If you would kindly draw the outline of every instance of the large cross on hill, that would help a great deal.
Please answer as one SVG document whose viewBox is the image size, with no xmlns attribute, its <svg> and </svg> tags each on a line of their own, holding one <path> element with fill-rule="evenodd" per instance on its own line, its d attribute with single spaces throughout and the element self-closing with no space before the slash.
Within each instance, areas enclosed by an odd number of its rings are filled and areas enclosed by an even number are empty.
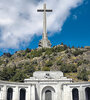
<svg viewBox="0 0 90 100">
<path fill-rule="evenodd" d="M 51 44 L 48 42 L 50 42 L 47 37 L 47 28 L 45 27 L 47 27 L 46 23 L 47 25 L 46 16 L 46 12 L 52 12 L 52 10 L 50 9 L 46 9 L 46 4 L 44 4 L 43 7 L 43 9 L 38 9 L 37 12 L 43 12 L 43 37 L 42 41 L 40 41 L 39 45 L 40 43 L 42 44 L 38 46 L 49 48 L 47 47 L 51 47 Z"/>
</svg>

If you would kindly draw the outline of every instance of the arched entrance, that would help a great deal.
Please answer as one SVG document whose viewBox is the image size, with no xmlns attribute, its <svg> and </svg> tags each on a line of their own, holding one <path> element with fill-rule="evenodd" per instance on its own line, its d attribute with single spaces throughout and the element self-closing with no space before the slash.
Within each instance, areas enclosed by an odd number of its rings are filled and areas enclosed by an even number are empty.
<svg viewBox="0 0 90 100">
<path fill-rule="evenodd" d="M 13 89 L 12 88 L 8 88 L 7 93 L 7 100 L 12 100 L 13 94 Z"/>
<path fill-rule="evenodd" d="M 20 89 L 20 100 L 25 100 L 26 98 L 26 90 L 24 89 Z"/>
<path fill-rule="evenodd" d="M 77 87 L 76 89 L 75 87 L 72 91 L 72 96 L 73 100 L 79 100 L 79 95 Z"/>
<path fill-rule="evenodd" d="M 52 100 L 52 92 L 50 90 L 46 90 L 45 93 L 45 100 Z"/>
<path fill-rule="evenodd" d="M 43 88 L 42 93 L 42 100 L 55 100 L 55 89 L 54 88 L 50 86 L 47 86 Z"/>
<path fill-rule="evenodd" d="M 90 88 L 88 86 L 85 90 L 86 98 L 86 100 L 90 100 Z"/>
</svg>

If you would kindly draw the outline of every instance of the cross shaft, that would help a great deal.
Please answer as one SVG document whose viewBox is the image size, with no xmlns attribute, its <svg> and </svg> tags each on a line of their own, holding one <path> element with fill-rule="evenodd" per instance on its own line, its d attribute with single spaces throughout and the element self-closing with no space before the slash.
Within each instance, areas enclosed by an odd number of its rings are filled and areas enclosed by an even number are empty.
<svg viewBox="0 0 90 100">
<path fill-rule="evenodd" d="M 43 39 L 46 39 L 47 38 L 47 34 L 46 23 L 47 23 L 46 20 L 46 12 L 52 12 L 52 10 L 48 9 L 46 9 L 46 4 L 44 4 L 43 7 L 43 9 L 38 9 L 37 12 L 43 12 Z"/>
</svg>

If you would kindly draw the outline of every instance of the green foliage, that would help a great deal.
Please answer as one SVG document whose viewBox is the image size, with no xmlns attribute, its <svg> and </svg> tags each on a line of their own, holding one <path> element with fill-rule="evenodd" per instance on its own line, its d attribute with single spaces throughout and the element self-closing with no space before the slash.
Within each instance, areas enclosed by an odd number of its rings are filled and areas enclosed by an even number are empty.
<svg viewBox="0 0 90 100">
<path fill-rule="evenodd" d="M 59 46 L 51 48 L 47 48 L 45 52 L 45 55 L 50 55 L 54 53 L 56 55 L 57 52 L 59 52 L 63 51 L 67 49 L 67 46 L 65 45 L 63 46 Z"/>
<path fill-rule="evenodd" d="M 37 60 L 33 60 L 31 64 L 32 65 L 37 65 Z"/>
<path fill-rule="evenodd" d="M 38 70 L 39 71 L 41 71 L 41 67 L 39 65 Z"/>
<path fill-rule="evenodd" d="M 85 60 L 83 60 L 83 64 L 89 64 L 89 61 Z"/>
<path fill-rule="evenodd" d="M 0 65 L 2 65 L 4 63 L 0 58 Z"/>
<path fill-rule="evenodd" d="M 89 64 L 89 61 L 85 60 L 79 60 L 77 64 L 77 66 L 79 66 L 83 64 Z"/>
<path fill-rule="evenodd" d="M 57 61 L 57 66 L 62 65 L 62 61 L 60 60 Z"/>
<path fill-rule="evenodd" d="M 75 57 L 76 56 L 83 54 L 84 51 L 77 49 L 72 53 Z"/>
<path fill-rule="evenodd" d="M 31 59 L 32 58 L 36 57 L 40 57 L 42 54 L 42 50 L 41 49 L 39 50 L 32 50 L 30 54 Z"/>
<path fill-rule="evenodd" d="M 4 53 L 3 55 L 10 58 L 12 55 L 9 53 Z"/>
<path fill-rule="evenodd" d="M 17 53 L 17 56 L 20 57 L 21 57 L 21 53 Z"/>
<path fill-rule="evenodd" d="M 28 77 L 32 76 L 32 75 L 35 70 L 34 66 L 31 66 L 29 62 L 24 63 L 26 64 L 20 63 L 18 66 L 18 68 L 14 67 L 13 68 L 7 67 L 3 68 L 3 69 L 0 73 L 0 80 L 11 81 L 16 81 L 23 82 L 24 79 Z"/>
<path fill-rule="evenodd" d="M 78 66 L 82 65 L 83 61 L 81 60 L 79 60 L 77 64 L 77 66 Z"/>
<path fill-rule="evenodd" d="M 30 53 L 31 51 L 31 49 L 27 48 L 25 51 L 25 53 Z"/>
<path fill-rule="evenodd" d="M 30 58 L 30 54 L 29 53 L 25 56 L 28 58 Z"/>
<path fill-rule="evenodd" d="M 9 80 L 15 75 L 16 71 L 16 67 L 10 68 L 11 67 L 9 67 L 3 68 L 3 71 L 1 71 L 0 78 L 2 80 Z"/>
<path fill-rule="evenodd" d="M 67 46 L 65 45 L 63 46 L 59 46 L 54 49 L 54 52 L 61 52 L 67 49 Z"/>
<path fill-rule="evenodd" d="M 61 71 L 65 73 L 76 72 L 77 72 L 77 67 L 73 64 L 62 64 L 60 68 Z"/>
<path fill-rule="evenodd" d="M 20 55 L 25 56 L 26 54 L 26 52 L 24 52 Z"/>
<path fill-rule="evenodd" d="M 47 48 L 45 52 L 45 55 L 51 55 L 53 52 L 53 48 Z"/>
<path fill-rule="evenodd" d="M 50 67 L 54 64 L 50 61 L 48 61 L 45 65 L 45 66 Z"/>
<path fill-rule="evenodd" d="M 78 72 L 77 78 L 85 81 L 88 81 L 88 74 L 86 70 L 86 68 L 84 68 Z"/>
<path fill-rule="evenodd" d="M 25 67 L 25 71 L 23 71 L 27 74 L 26 75 L 32 76 L 32 75 L 35 70 L 35 68 L 33 66 L 29 65 Z"/>
<path fill-rule="evenodd" d="M 50 68 L 48 67 L 44 67 L 43 66 L 42 71 L 50 71 Z"/>
<path fill-rule="evenodd" d="M 11 80 L 11 81 L 22 82 L 23 82 L 26 77 L 26 76 L 22 71 L 18 71 L 15 75 Z"/>
</svg>

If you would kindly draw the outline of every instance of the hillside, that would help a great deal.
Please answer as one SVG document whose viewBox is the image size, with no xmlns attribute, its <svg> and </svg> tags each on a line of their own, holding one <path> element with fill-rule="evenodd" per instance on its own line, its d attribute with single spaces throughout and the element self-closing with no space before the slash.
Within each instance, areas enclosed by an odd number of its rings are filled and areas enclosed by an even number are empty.
<svg viewBox="0 0 90 100">
<path fill-rule="evenodd" d="M 72 81 L 90 81 L 90 47 L 81 48 L 77 48 L 71 47 L 73 48 L 67 47 L 68 46 L 62 44 L 51 48 L 45 49 L 46 48 L 41 49 L 37 49 L 33 50 L 27 49 L 24 51 L 25 50 L 18 51 L 14 54 L 12 55 L 9 53 L 4 53 L 3 56 L 0 57 L 0 80 L 14 81 L 18 81 L 22 82 L 25 78 L 28 78 L 33 75 L 31 74 L 35 71 L 41 71 L 39 70 L 47 71 L 51 70 L 56 71 L 63 71 L 65 76 L 74 80 Z"/>
</svg>

